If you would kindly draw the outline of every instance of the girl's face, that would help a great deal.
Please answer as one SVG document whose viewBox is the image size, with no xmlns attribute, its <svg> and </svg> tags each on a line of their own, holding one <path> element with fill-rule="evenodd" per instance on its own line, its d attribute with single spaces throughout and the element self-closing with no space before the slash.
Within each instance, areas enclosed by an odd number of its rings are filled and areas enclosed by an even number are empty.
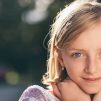
<svg viewBox="0 0 101 101">
<path fill-rule="evenodd" d="M 63 64 L 66 69 L 71 80 L 72 80 L 83 90 L 87 93 L 89 94 L 93 94 L 99 92 L 101 89 L 101 23 L 100 21 L 97 25 L 91 28 L 90 28 L 82 33 L 81 34 L 75 41 L 73 41 L 71 45 L 65 49 L 62 53 L 61 59 L 60 60 L 62 64 Z"/>
</svg>

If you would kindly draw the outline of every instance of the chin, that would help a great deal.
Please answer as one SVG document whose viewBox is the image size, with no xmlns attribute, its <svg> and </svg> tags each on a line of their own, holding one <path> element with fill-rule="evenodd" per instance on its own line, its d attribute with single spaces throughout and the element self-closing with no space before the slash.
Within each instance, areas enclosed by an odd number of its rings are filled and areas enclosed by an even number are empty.
<svg viewBox="0 0 101 101">
<path fill-rule="evenodd" d="M 97 89 L 83 89 L 85 93 L 86 92 L 88 94 L 95 94 L 99 92 L 101 90 Z"/>
<path fill-rule="evenodd" d="M 98 92 L 96 91 L 84 91 L 88 94 L 96 94 Z"/>
</svg>

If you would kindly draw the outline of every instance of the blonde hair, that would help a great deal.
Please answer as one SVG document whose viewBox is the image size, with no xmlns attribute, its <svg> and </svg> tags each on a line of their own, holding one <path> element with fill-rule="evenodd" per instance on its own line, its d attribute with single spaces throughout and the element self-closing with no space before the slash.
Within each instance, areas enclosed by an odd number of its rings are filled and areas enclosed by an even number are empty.
<svg viewBox="0 0 101 101">
<path fill-rule="evenodd" d="M 45 75 L 43 77 L 43 83 L 48 85 L 53 82 L 58 82 L 62 79 L 66 79 L 61 77 L 62 70 L 62 66 L 60 64 L 58 60 L 57 52 L 56 52 L 58 47 L 58 49 L 63 49 L 65 45 L 68 45 L 79 36 L 82 32 L 86 30 L 93 25 L 95 25 L 100 20 L 101 16 L 101 4 L 96 2 L 97 1 L 91 0 L 79 0 L 75 1 L 68 6 L 67 6 L 61 11 L 60 12 L 57 16 L 55 20 L 55 21 L 51 27 L 50 35 L 50 39 L 48 45 L 49 57 L 47 63 L 47 71 Z"/>
</svg>

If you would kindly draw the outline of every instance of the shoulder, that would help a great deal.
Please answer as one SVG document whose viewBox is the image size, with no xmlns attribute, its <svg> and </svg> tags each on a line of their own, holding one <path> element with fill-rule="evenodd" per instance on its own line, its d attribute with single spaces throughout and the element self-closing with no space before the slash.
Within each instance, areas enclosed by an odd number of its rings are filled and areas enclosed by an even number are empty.
<svg viewBox="0 0 101 101">
<path fill-rule="evenodd" d="M 28 87 L 22 94 L 19 100 L 20 101 L 56 101 L 56 97 L 53 95 L 47 90 L 42 87 L 37 85 L 33 85 L 33 86 Z"/>
</svg>

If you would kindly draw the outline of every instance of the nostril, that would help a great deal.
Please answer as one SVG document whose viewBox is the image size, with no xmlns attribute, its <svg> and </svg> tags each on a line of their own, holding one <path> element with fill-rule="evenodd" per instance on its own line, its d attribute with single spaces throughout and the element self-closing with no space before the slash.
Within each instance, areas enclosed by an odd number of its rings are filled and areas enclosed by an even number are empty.
<svg viewBox="0 0 101 101">
<path fill-rule="evenodd" d="M 94 65 L 90 65 L 86 67 L 84 71 L 87 73 L 92 74 L 96 72 L 96 66 Z"/>
</svg>

